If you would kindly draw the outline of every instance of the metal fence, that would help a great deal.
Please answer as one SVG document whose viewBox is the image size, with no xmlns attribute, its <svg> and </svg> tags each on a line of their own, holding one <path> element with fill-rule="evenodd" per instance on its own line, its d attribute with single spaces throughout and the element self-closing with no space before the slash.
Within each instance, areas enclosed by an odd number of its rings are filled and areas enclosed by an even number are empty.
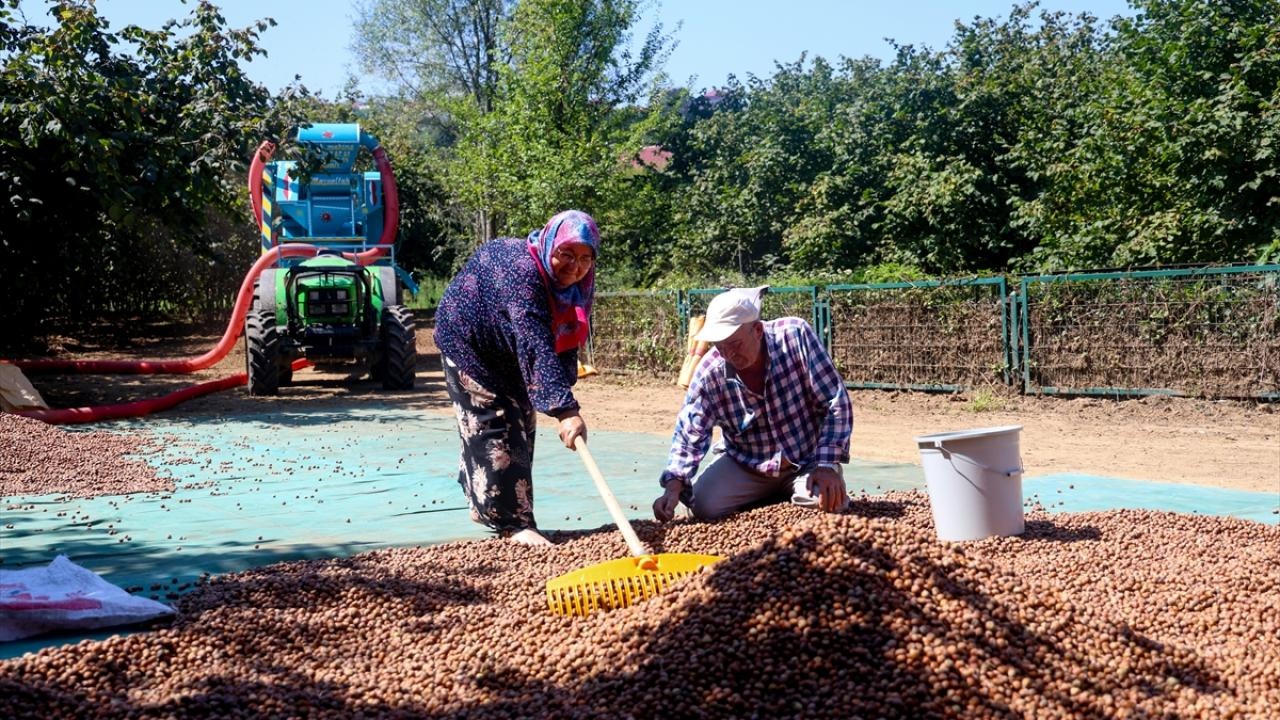
<svg viewBox="0 0 1280 720">
<path fill-rule="evenodd" d="M 971 280 L 828 286 L 825 291 L 829 299 L 831 332 L 828 347 L 846 383 L 852 387 L 934 390 L 952 391 L 1009 382 L 1011 358 L 1008 342 L 1008 296 L 1005 278 L 984 278 Z"/>
<path fill-rule="evenodd" d="M 588 352 L 592 364 L 602 371 L 660 375 L 677 372 L 686 353 L 686 333 L 689 314 L 683 310 L 682 292 L 673 291 L 600 293 L 595 300 L 592 313 L 592 331 Z"/>
<path fill-rule="evenodd" d="M 1280 264 L 1199 269 L 1025 276 L 1012 291 L 1003 277 L 943 281 L 771 288 L 764 298 L 762 317 L 798 316 L 808 320 L 823 339 L 849 387 L 957 391 L 1007 384 L 1022 393 L 1121 396 L 1158 394 L 1280 400 Z M 684 291 L 603 293 L 597 298 L 590 356 L 598 369 L 675 378 L 686 354 L 689 317 L 704 314 L 708 301 L 722 290 L 706 288 Z"/>
<path fill-rule="evenodd" d="M 1020 282 L 1017 318 L 1018 364 L 1025 393 L 1119 396 L 1163 394 L 1207 397 L 1280 399 L 1280 265 L 1182 270 L 1165 270 L 1023 277 Z"/>
</svg>

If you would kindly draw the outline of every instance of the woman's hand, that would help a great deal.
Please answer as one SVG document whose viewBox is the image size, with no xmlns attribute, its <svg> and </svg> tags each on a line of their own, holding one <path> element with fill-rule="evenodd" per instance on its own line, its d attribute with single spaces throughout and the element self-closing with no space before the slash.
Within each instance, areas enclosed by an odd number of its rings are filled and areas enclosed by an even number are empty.
<svg viewBox="0 0 1280 720">
<path fill-rule="evenodd" d="M 575 450 L 574 443 L 575 438 L 580 437 L 587 440 L 587 428 L 577 409 L 575 409 L 559 418 L 558 434 L 562 442 L 568 449 Z"/>
</svg>

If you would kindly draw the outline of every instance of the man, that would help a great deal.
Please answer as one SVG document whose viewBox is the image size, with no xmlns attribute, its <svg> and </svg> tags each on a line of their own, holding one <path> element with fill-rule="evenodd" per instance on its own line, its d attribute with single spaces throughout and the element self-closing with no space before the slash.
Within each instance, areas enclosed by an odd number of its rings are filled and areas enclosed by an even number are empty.
<svg viewBox="0 0 1280 720">
<path fill-rule="evenodd" d="M 662 522 L 672 519 L 678 502 L 683 502 L 699 520 L 714 520 L 764 501 L 788 499 L 795 504 L 835 512 L 845 509 L 850 501 L 843 481 L 842 464 L 848 461 L 853 421 L 851 402 L 841 377 L 811 326 L 800 318 L 786 317 L 766 322 L 760 321 L 760 303 L 765 287 L 730 290 L 715 297 L 708 305 L 705 325 L 694 338 L 714 345 L 695 371 L 677 421 L 667 465 L 660 482 L 665 492 L 652 504 L 655 517 Z M 714 426 L 722 428 L 723 451 L 694 482 L 693 477 L 709 447 Z"/>
</svg>

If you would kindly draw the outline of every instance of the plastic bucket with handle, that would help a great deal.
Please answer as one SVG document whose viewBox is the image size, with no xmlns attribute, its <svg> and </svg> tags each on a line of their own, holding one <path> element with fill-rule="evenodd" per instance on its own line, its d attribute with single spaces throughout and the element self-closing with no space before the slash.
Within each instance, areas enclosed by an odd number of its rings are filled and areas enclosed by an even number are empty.
<svg viewBox="0 0 1280 720">
<path fill-rule="evenodd" d="M 1019 444 L 1021 425 L 1016 425 L 938 433 L 915 437 L 921 456 L 935 528 L 939 539 L 949 541 L 975 540 L 998 535 L 1018 535 L 1024 531 L 1021 481 L 1023 472 Z"/>
</svg>

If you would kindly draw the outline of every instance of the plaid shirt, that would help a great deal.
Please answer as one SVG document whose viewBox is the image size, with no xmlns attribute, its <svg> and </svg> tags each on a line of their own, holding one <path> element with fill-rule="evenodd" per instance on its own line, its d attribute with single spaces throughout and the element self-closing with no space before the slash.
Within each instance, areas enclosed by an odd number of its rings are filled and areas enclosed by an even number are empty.
<svg viewBox="0 0 1280 720">
<path fill-rule="evenodd" d="M 660 482 L 665 487 L 670 478 L 682 479 L 688 495 L 691 479 L 708 450 L 714 425 L 721 428 L 727 455 L 762 475 L 777 477 L 808 471 L 820 464 L 847 463 L 853 424 L 852 405 L 844 383 L 813 329 L 800 318 L 786 317 L 764 322 L 767 362 L 763 397 L 750 391 L 716 349 L 709 351 L 695 371 L 677 421 L 668 460 Z"/>
</svg>

